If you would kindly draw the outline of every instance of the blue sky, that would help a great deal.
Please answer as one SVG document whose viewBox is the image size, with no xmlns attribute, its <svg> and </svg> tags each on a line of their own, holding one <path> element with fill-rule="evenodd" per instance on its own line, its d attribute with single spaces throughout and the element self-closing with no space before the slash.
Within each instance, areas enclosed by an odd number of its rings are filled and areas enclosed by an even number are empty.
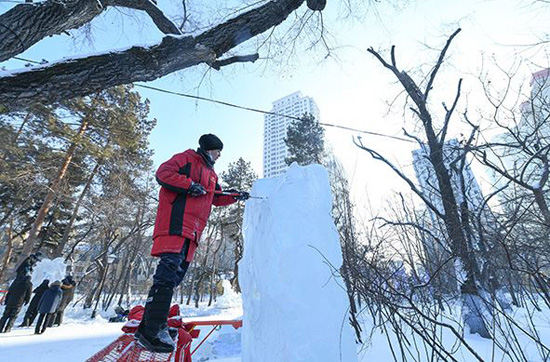
<svg viewBox="0 0 550 362">
<path fill-rule="evenodd" d="M 403 125 L 411 132 L 415 128 L 410 113 L 403 109 L 400 93 L 393 76 L 366 52 L 366 48 L 385 49 L 396 44 L 398 65 L 403 69 L 410 70 L 420 65 L 431 65 L 447 36 L 460 26 L 463 30 L 452 45 L 448 66 L 443 70 L 434 95 L 434 106 L 444 100 L 451 101 L 459 77 L 465 78 L 463 108 L 483 107 L 477 94 L 475 75 L 481 67 L 482 61 L 494 57 L 504 64 L 510 64 L 518 57 L 528 59 L 520 70 L 525 77 L 538 66 L 549 67 L 545 49 L 520 46 L 540 40 L 550 28 L 547 24 L 549 6 L 522 0 L 483 1 L 479 0 L 445 1 L 428 0 L 409 1 L 399 8 L 376 2 L 376 11 L 355 12 L 355 19 L 347 18 L 341 2 L 329 0 L 323 18 L 333 46 L 332 56 L 326 59 L 324 49 L 310 50 L 305 37 L 300 39 L 295 56 L 284 53 L 274 60 L 261 59 L 268 55 L 260 51 L 260 60 L 253 64 L 238 64 L 223 68 L 220 72 L 199 66 L 146 84 L 179 92 L 198 95 L 267 111 L 271 109 L 271 102 L 297 90 L 315 99 L 320 108 L 322 121 L 401 137 Z M 155 152 L 154 160 L 157 165 L 175 153 L 197 146 L 198 137 L 204 133 L 216 133 L 225 143 L 224 151 L 216 167 L 219 173 L 240 157 L 251 162 L 257 173 L 261 175 L 263 115 L 205 102 L 197 101 L 138 88 L 140 93 L 151 100 L 151 115 L 159 120 L 151 136 L 151 146 Z M 153 44 L 163 37 L 145 15 L 130 18 L 112 10 L 92 22 L 93 46 L 81 41 L 82 32 L 48 38 L 19 56 L 39 60 L 44 58 L 50 61 L 74 55 L 127 47 L 133 44 Z M 354 196 L 362 201 L 368 192 L 372 202 L 379 203 L 393 190 L 407 189 L 384 166 L 370 159 L 369 155 L 353 146 L 351 140 L 355 133 L 327 128 L 326 136 L 336 154 L 342 161 L 353 183 Z M 407 168 L 410 164 L 413 145 L 385 138 L 364 135 L 363 140 Z M 255 39 L 239 48 L 240 55 L 255 47 Z M 24 64 L 18 61 L 0 63 L 9 69 L 20 68 Z M 0 3 L 0 13 L 9 9 L 14 4 Z M 464 130 L 457 124 L 450 131 L 457 135 Z M 387 104 L 397 97 L 398 101 L 389 113 Z M 207 1 L 211 10 L 217 2 Z"/>
</svg>

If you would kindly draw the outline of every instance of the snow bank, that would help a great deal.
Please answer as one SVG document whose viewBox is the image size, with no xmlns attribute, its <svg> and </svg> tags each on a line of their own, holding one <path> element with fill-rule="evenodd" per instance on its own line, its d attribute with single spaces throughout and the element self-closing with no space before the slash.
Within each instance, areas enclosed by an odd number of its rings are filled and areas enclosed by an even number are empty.
<svg viewBox="0 0 550 362">
<path fill-rule="evenodd" d="M 277 178 L 257 180 L 251 194 L 268 197 L 262 200 L 254 199 L 247 201 L 244 218 L 244 254 L 239 266 L 239 279 L 242 290 L 243 308 L 242 361 L 286 361 L 347 362 L 358 361 L 352 332 L 348 322 L 348 300 L 341 280 L 334 271 L 342 265 L 339 239 L 331 217 L 331 195 L 327 173 L 322 166 L 314 165 L 303 167 L 293 164 L 286 173 Z"/>
<path fill-rule="evenodd" d="M 223 280 L 222 284 L 224 289 L 224 293 L 222 295 L 218 296 L 216 301 L 214 305 L 218 308 L 225 309 L 233 308 L 236 305 L 241 305 L 241 295 L 236 293 L 233 289 L 229 280 Z"/>
</svg>

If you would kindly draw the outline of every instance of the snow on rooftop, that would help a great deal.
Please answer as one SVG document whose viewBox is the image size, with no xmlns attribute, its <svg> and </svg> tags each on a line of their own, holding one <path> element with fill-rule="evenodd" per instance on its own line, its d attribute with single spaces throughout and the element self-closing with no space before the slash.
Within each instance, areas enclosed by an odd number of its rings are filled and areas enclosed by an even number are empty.
<svg viewBox="0 0 550 362">
<path fill-rule="evenodd" d="M 252 193 L 265 199 L 251 199 L 246 205 L 243 230 L 245 247 L 243 258 L 239 264 L 239 281 L 242 289 L 243 309 L 242 361 L 268 361 L 318 362 L 357 361 L 357 355 L 351 328 L 348 322 L 348 301 L 343 283 L 337 273 L 342 263 L 340 243 L 331 215 L 331 195 L 327 172 L 321 165 L 313 165 L 302 167 L 292 163 L 286 173 L 276 178 L 261 179 L 255 182 Z"/>
</svg>

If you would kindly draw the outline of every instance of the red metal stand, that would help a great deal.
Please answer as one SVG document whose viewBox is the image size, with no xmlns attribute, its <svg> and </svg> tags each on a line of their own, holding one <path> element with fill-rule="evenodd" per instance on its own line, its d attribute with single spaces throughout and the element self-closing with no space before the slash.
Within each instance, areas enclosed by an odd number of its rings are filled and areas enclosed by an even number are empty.
<svg viewBox="0 0 550 362">
<path fill-rule="evenodd" d="M 88 359 L 86 362 L 187 362 L 191 362 L 191 357 L 197 350 L 210 336 L 216 329 L 224 325 L 231 325 L 236 329 L 242 327 L 242 320 L 226 320 L 204 321 L 183 322 L 179 319 L 170 319 L 169 325 L 179 324 L 178 328 L 177 349 L 171 353 L 156 353 L 149 351 L 144 348 L 134 340 L 134 333 L 137 328 L 138 323 L 134 320 L 128 322 L 123 328 L 123 330 L 129 332 L 124 334 L 107 346 Z M 191 353 L 192 339 L 198 339 L 200 330 L 196 328 L 201 326 L 210 326 L 214 327 L 210 331 L 198 344 Z"/>
</svg>

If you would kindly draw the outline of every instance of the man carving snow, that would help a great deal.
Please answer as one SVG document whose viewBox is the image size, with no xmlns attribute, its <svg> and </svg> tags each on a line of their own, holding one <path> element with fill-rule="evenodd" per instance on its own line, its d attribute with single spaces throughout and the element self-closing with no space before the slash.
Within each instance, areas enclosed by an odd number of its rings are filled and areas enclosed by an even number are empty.
<svg viewBox="0 0 550 362">
<path fill-rule="evenodd" d="M 210 214 L 212 205 L 223 206 L 231 204 L 239 200 L 247 200 L 250 195 L 246 192 L 231 191 L 231 195 L 222 195 L 217 176 L 213 168 L 215 161 L 220 157 L 223 144 L 219 138 L 211 133 L 200 136 L 197 152 L 191 149 L 175 155 L 160 166 L 156 173 L 156 178 L 161 187 L 153 237 L 152 255 L 160 258 L 146 304 L 142 321 L 136 334 L 139 343 L 153 352 L 172 352 L 175 346 L 167 328 L 167 319 L 174 288 L 180 284 L 192 260 L 203 230 Z"/>
</svg>

